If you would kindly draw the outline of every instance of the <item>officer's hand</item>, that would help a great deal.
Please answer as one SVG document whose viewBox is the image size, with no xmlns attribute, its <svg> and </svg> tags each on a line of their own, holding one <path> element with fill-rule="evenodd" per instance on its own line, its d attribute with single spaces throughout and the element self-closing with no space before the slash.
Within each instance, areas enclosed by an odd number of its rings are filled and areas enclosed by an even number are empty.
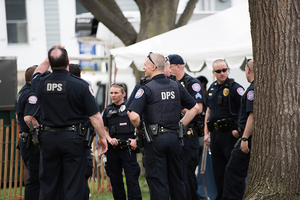
<svg viewBox="0 0 300 200">
<path fill-rule="evenodd" d="M 115 138 L 111 138 L 108 140 L 111 145 L 113 146 L 117 146 L 118 144 L 118 140 Z"/>
<path fill-rule="evenodd" d="M 204 137 L 204 142 L 209 149 L 210 147 L 210 134 L 205 134 Z"/>
<path fill-rule="evenodd" d="M 232 133 L 232 134 L 235 138 L 239 138 L 239 135 L 237 130 L 233 130 Z"/>
<path fill-rule="evenodd" d="M 248 141 L 241 141 L 241 151 L 248 154 L 250 151 L 248 147 Z"/>
<path fill-rule="evenodd" d="M 182 111 L 181 109 L 181 115 L 184 116 L 187 111 L 187 109 L 185 107 Z"/>
<path fill-rule="evenodd" d="M 132 150 L 135 150 L 137 148 L 136 139 L 133 139 L 129 138 L 128 140 L 132 141 L 130 143 L 130 145 Z"/>
<path fill-rule="evenodd" d="M 108 149 L 107 142 L 106 138 L 101 138 L 103 139 L 98 139 L 97 142 L 97 149 L 99 144 L 102 148 L 101 149 L 100 155 L 101 154 L 102 156 Z"/>
</svg>

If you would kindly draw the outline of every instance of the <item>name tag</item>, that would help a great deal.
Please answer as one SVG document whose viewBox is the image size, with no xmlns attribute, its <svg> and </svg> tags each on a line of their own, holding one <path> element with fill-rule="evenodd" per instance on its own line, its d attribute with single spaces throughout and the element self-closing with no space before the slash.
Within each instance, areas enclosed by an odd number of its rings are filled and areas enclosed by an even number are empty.
<svg viewBox="0 0 300 200">
<path fill-rule="evenodd" d="M 119 123 L 119 126 L 126 126 L 128 124 L 125 122 L 123 123 Z"/>
<path fill-rule="evenodd" d="M 44 87 L 44 92 L 47 93 L 65 93 L 66 89 L 66 81 L 46 81 Z"/>
</svg>

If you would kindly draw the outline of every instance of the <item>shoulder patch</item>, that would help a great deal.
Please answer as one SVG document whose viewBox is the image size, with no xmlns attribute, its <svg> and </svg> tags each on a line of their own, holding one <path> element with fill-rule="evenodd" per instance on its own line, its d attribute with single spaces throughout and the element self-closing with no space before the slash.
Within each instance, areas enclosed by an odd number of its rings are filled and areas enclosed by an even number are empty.
<svg viewBox="0 0 300 200">
<path fill-rule="evenodd" d="M 240 88 L 237 88 L 237 92 L 241 97 L 244 93 L 244 89 L 242 87 L 238 87 Z"/>
<path fill-rule="evenodd" d="M 200 85 L 198 84 L 200 83 L 195 83 L 192 85 L 192 89 L 197 92 L 199 92 L 201 89 Z"/>
<path fill-rule="evenodd" d="M 36 96 L 32 95 L 28 98 L 28 103 L 32 104 L 36 104 L 38 99 L 37 98 Z"/>
<path fill-rule="evenodd" d="M 90 85 L 88 86 L 89 88 L 89 90 L 93 97 L 94 96 L 95 96 L 93 91 Z"/>
<path fill-rule="evenodd" d="M 247 94 L 247 99 L 251 101 L 254 99 L 254 91 L 249 91 Z"/>
<path fill-rule="evenodd" d="M 139 89 L 136 93 L 135 95 L 135 99 L 137 99 L 141 97 L 144 93 L 144 90 L 143 89 Z"/>
</svg>

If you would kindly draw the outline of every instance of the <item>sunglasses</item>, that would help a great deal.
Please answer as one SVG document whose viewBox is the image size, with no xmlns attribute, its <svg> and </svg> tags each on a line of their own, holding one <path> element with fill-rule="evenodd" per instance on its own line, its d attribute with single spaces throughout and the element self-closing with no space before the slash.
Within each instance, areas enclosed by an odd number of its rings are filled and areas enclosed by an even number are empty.
<svg viewBox="0 0 300 200">
<path fill-rule="evenodd" d="M 250 72 L 251 70 L 248 64 L 249 61 L 253 59 L 247 59 L 246 64 Z"/>
<path fill-rule="evenodd" d="M 117 85 L 121 87 L 125 88 L 124 84 L 122 83 L 117 82 L 114 82 L 110 84 L 112 85 L 110 86 Z"/>
<path fill-rule="evenodd" d="M 153 65 L 157 66 L 156 65 L 152 59 L 151 60 L 150 54 L 153 52 L 149 52 L 148 56 L 147 56 L 149 59 L 153 64 Z"/>
<path fill-rule="evenodd" d="M 224 68 L 220 70 L 212 70 L 218 74 L 222 72 L 226 73 L 224 72 L 226 72 L 228 68 Z"/>
<path fill-rule="evenodd" d="M 170 61 L 168 56 L 166 57 L 165 58 L 165 62 Z"/>
</svg>

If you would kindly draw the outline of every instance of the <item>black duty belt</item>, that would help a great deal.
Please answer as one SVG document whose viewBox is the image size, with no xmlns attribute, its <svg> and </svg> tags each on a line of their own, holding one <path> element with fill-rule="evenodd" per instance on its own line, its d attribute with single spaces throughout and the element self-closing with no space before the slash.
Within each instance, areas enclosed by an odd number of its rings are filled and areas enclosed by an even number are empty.
<svg viewBox="0 0 300 200">
<path fill-rule="evenodd" d="M 42 131 L 77 131 L 77 126 L 75 125 L 64 127 L 49 127 L 44 125 L 42 128 Z"/>
<path fill-rule="evenodd" d="M 208 127 L 209 131 L 212 131 L 213 129 L 223 131 L 229 131 L 231 129 L 236 129 L 237 127 L 237 125 L 236 121 L 229 118 L 225 119 L 218 120 L 215 122 L 207 122 Z"/>
<path fill-rule="evenodd" d="M 159 128 L 158 132 L 161 133 L 166 133 L 164 132 L 171 133 L 176 133 L 177 135 L 178 132 L 176 128 L 176 130 L 172 129 L 170 129 L 163 127 L 159 126 Z"/>
</svg>

